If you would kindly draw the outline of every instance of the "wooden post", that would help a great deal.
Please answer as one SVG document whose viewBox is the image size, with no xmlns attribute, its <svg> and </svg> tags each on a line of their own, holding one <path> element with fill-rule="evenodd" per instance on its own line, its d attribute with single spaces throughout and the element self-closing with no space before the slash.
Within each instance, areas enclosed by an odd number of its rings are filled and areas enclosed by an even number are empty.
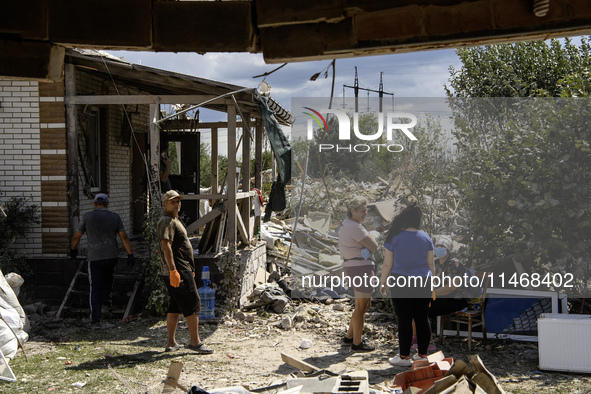
<svg viewBox="0 0 591 394">
<path fill-rule="evenodd" d="M 218 148 L 219 150 L 218 141 L 218 127 L 211 128 L 211 172 L 212 190 L 212 194 L 217 194 L 219 189 L 218 186 Z"/>
<path fill-rule="evenodd" d="M 237 191 L 236 182 L 236 108 L 232 100 L 227 100 L 227 109 L 228 123 L 227 132 L 228 136 L 227 147 L 228 160 L 227 179 L 228 189 L 227 193 L 228 197 L 227 203 L 228 209 L 228 218 L 227 239 L 229 244 L 230 254 L 235 253 L 236 247 L 236 193 Z"/>
<path fill-rule="evenodd" d="M 263 170 L 262 161 L 263 132 L 263 124 L 262 119 L 256 119 L 255 144 L 255 182 L 254 187 L 262 191 L 262 168 Z M 261 222 L 261 217 L 256 215 L 254 226 L 255 229 L 260 226 Z"/>
<path fill-rule="evenodd" d="M 158 104 L 151 104 L 149 108 L 150 130 L 150 138 L 149 143 L 150 147 L 151 179 L 152 183 L 150 186 L 151 197 L 150 205 L 160 202 L 160 180 L 159 176 L 160 154 L 160 132 L 158 126 L 154 125 L 154 121 L 158 120 L 160 116 L 160 109 Z M 155 202 L 151 200 L 155 198 Z"/>
<path fill-rule="evenodd" d="M 80 213 L 78 163 L 78 158 L 77 149 L 78 145 L 77 138 L 77 125 L 76 106 L 72 104 L 66 104 L 66 110 L 67 154 L 67 177 L 69 221 L 68 232 L 68 240 L 70 240 L 78 224 Z M 65 88 L 66 98 L 71 98 L 76 95 L 75 68 L 73 64 L 65 64 Z"/>
<path fill-rule="evenodd" d="M 250 192 L 250 147 L 251 145 L 250 130 L 246 124 L 250 124 L 250 113 L 246 113 L 243 115 L 247 118 L 242 120 L 243 128 L 242 157 L 242 192 Z M 247 243 L 251 241 L 252 233 L 250 219 L 251 198 L 249 197 L 242 200 L 242 204 L 240 213 L 246 232 Z"/>
</svg>

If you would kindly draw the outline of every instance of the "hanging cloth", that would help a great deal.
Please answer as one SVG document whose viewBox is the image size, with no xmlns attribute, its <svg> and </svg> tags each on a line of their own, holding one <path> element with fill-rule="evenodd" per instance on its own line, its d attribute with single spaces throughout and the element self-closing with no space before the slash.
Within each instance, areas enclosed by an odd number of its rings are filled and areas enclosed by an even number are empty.
<svg viewBox="0 0 591 394">
<path fill-rule="evenodd" d="M 270 144 L 277 163 L 277 178 L 273 183 L 268 204 L 265 211 L 265 221 L 269 221 L 271 211 L 283 211 L 286 207 L 286 192 L 285 187 L 291 179 L 292 148 L 287 138 L 283 132 L 275 116 L 275 112 L 270 109 L 268 105 L 265 97 L 258 96 L 259 100 L 259 107 L 263 121 L 265 130 L 269 139 Z"/>
</svg>

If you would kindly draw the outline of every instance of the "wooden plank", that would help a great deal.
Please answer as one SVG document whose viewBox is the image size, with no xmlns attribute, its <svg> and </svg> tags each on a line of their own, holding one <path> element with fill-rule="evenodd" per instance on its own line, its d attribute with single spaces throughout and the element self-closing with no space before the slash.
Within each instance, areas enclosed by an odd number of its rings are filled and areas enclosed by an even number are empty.
<svg viewBox="0 0 591 394">
<path fill-rule="evenodd" d="M 132 293 L 126 307 L 122 320 L 124 320 L 128 317 L 134 302 L 137 291 L 141 282 L 139 278 L 135 281 L 134 287 Z"/>
<path fill-rule="evenodd" d="M 245 193 L 249 193 L 250 189 L 250 157 L 251 145 L 250 132 L 248 128 L 244 128 L 243 131 L 242 168 L 242 191 Z M 242 203 L 240 211 L 241 220 L 246 232 L 247 243 L 251 240 L 252 232 L 250 222 L 251 199 L 246 199 L 241 202 Z M 250 113 L 245 112 L 243 121 L 250 121 Z"/>
<path fill-rule="evenodd" d="M 255 180 L 255 184 L 254 187 L 262 191 L 262 157 L 263 135 L 263 121 L 257 118 L 255 128 L 255 172 L 254 176 Z"/>
<path fill-rule="evenodd" d="M 262 191 L 262 156 L 263 134 L 263 123 L 261 119 L 257 119 L 255 127 L 255 162 L 254 187 Z M 255 216 L 254 227 L 255 230 L 260 227 L 261 221 L 261 216 Z M 258 198 L 256 195 L 254 198 Z M 261 207 L 262 212 L 263 207 Z"/>
<path fill-rule="evenodd" d="M 316 367 L 310 364 L 300 360 L 291 357 L 283 353 L 281 353 L 281 357 L 283 362 L 287 363 L 287 364 L 306 372 L 315 372 L 320 370 Z"/>
<path fill-rule="evenodd" d="M 224 212 L 219 227 L 216 241 L 214 245 L 215 249 L 214 249 L 216 253 L 219 253 L 221 247 L 224 242 L 224 237 L 226 236 L 227 216 L 227 212 Z"/>
<path fill-rule="evenodd" d="M 247 231 L 241 215 L 237 208 L 236 213 L 236 218 L 237 218 L 236 222 L 242 241 L 246 244 L 250 243 L 249 242 L 248 232 Z"/>
<path fill-rule="evenodd" d="M 242 157 L 242 166 L 241 170 L 242 180 L 242 192 L 250 192 L 250 161 L 251 141 L 248 136 L 250 133 L 248 128 L 244 128 L 243 131 Z M 250 114 L 246 113 L 244 116 L 248 119 L 250 118 Z"/>
<path fill-rule="evenodd" d="M 67 159 L 67 181 L 68 201 L 69 227 L 68 225 L 68 240 L 70 240 L 78 224 L 80 215 L 79 184 L 78 161 L 78 156 L 77 119 L 78 119 L 76 107 L 72 105 L 66 105 Z M 75 71 L 73 64 L 65 64 L 65 85 L 66 99 L 76 94 Z"/>
<path fill-rule="evenodd" d="M 227 129 L 227 122 L 201 122 L 195 125 L 192 119 L 171 119 L 162 122 L 159 124 L 162 130 L 185 130 L 196 129 L 201 130 L 208 129 Z M 235 126 L 243 128 L 248 126 L 243 122 L 237 122 Z"/>
<path fill-rule="evenodd" d="M 227 171 L 228 193 L 228 208 L 227 239 L 230 245 L 230 251 L 232 254 L 235 250 L 236 242 L 236 160 L 236 108 L 233 102 L 229 101 L 227 105 L 228 128 L 227 137 L 227 152 L 228 162 Z"/>
<path fill-rule="evenodd" d="M 178 388 L 186 392 L 190 391 L 178 383 L 179 381 L 180 375 L 182 371 L 183 363 L 180 361 L 172 361 L 170 366 L 166 380 L 164 381 L 164 385 L 162 393 L 172 393 L 176 392 L 177 387 Z"/>
<path fill-rule="evenodd" d="M 223 200 L 228 198 L 228 195 L 224 194 L 183 194 L 183 199 L 188 200 L 201 200 L 205 199 L 212 200 Z M 256 196 L 256 191 L 250 191 L 246 192 L 235 193 L 235 197 L 237 200 L 249 198 Z"/>
<path fill-rule="evenodd" d="M 150 198 L 157 198 L 160 202 L 160 185 L 159 174 L 160 152 L 160 135 L 158 127 L 153 122 L 158 119 L 160 112 L 159 105 L 151 104 L 149 108 L 149 117 L 150 131 L 149 137 L 150 153 L 150 161 L 151 165 L 150 172 L 151 180 L 152 184 L 150 188 L 151 195 Z M 155 203 L 155 201 L 151 201 L 151 205 Z"/>
<path fill-rule="evenodd" d="M 211 150 L 211 171 L 212 193 L 217 194 L 219 189 L 218 180 L 218 171 L 219 173 L 218 164 L 218 128 L 211 128 L 211 137 L 212 141 Z"/>
<path fill-rule="evenodd" d="M 303 175 L 304 171 L 302 167 L 299 162 L 299 161 L 296 160 L 296 163 L 300 171 L 300 173 L 302 173 Z"/>
<path fill-rule="evenodd" d="M 220 208 L 216 208 L 208 213 L 204 216 L 195 221 L 186 228 L 187 233 L 190 234 L 194 232 L 211 221 L 213 220 L 221 214 L 223 210 Z"/>
<path fill-rule="evenodd" d="M 66 105 L 84 105 L 88 104 L 95 105 L 112 105 L 135 104 L 189 104 L 196 105 L 209 100 L 213 99 L 218 96 L 210 95 L 73 95 L 75 96 L 66 97 L 64 101 Z M 223 99 L 219 99 L 208 104 L 224 105 L 225 100 Z"/>
</svg>

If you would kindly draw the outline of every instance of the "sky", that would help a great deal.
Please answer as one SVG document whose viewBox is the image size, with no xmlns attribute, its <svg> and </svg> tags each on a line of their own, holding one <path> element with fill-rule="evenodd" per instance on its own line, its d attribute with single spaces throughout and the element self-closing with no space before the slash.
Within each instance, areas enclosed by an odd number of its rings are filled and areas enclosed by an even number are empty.
<svg viewBox="0 0 591 394">
<path fill-rule="evenodd" d="M 203 55 L 190 53 L 108 51 L 113 55 L 134 63 L 180 73 L 237 85 L 249 88 L 259 88 L 263 80 L 271 86 L 271 97 L 286 109 L 291 112 L 297 122 L 306 116 L 297 104 L 302 102 L 301 98 L 330 98 L 332 75 L 331 60 L 299 62 L 290 63 L 266 77 L 253 77 L 270 72 L 282 64 L 266 64 L 262 54 L 236 53 L 208 53 Z M 393 94 L 395 98 L 438 97 L 445 98 L 444 85 L 449 84 L 450 68 L 461 69 L 461 62 L 453 48 L 418 52 L 337 59 L 333 109 L 343 104 L 343 93 L 346 98 L 354 98 L 353 88 L 343 88 L 344 85 L 353 86 L 356 66 L 360 88 L 379 90 L 380 74 L 383 73 L 383 84 L 384 92 Z M 200 117 L 202 121 L 226 121 L 225 114 L 214 111 L 201 110 Z M 368 92 L 361 89 L 359 99 L 359 112 L 367 108 Z M 392 95 L 385 94 L 384 109 L 392 108 Z M 225 154 L 225 136 L 220 134 L 220 154 Z M 210 143 L 209 133 L 202 133 L 202 142 Z M 310 77 L 317 73 L 321 74 L 315 81 L 311 81 Z M 369 97 L 375 99 L 379 94 L 370 91 Z M 580 42 L 580 37 L 573 37 L 574 44 Z M 292 130 L 286 127 L 284 131 L 289 136 Z M 292 98 L 296 104 L 292 112 Z M 396 105 L 402 101 L 396 101 Z"/>
<path fill-rule="evenodd" d="M 384 92 L 392 93 L 397 97 L 445 97 L 444 86 L 448 81 L 450 65 L 458 69 L 462 66 L 454 50 L 447 49 L 422 52 L 338 59 L 336 61 L 335 100 L 343 97 L 343 85 L 354 86 L 355 66 L 357 68 L 360 87 L 375 90 L 379 89 L 380 73 L 383 72 L 383 80 Z M 278 68 L 282 64 L 265 64 L 262 54 L 234 53 L 208 53 L 204 55 L 193 53 L 169 53 L 108 51 L 113 55 L 134 63 L 247 87 L 259 87 L 264 77 L 252 78 Z M 290 63 L 265 78 L 265 82 L 271 86 L 271 97 L 288 110 L 291 108 L 291 99 L 295 97 L 330 97 L 332 74 L 329 60 Z M 345 97 L 354 97 L 353 89 L 345 87 Z M 367 91 L 360 91 L 360 102 L 367 99 Z M 310 77 L 318 72 L 322 73 L 316 81 L 310 81 Z M 377 97 L 377 93 L 370 92 L 370 97 Z"/>
<path fill-rule="evenodd" d="M 331 60 L 300 62 L 290 63 L 266 77 L 252 78 L 276 69 L 281 64 L 266 64 L 262 54 L 238 53 L 209 53 L 202 55 L 195 53 L 108 51 L 112 55 L 137 64 L 233 84 L 240 86 L 259 89 L 263 80 L 271 86 L 271 97 L 290 112 L 292 98 L 313 97 L 330 97 L 332 78 Z M 350 88 L 343 89 L 343 85 L 354 86 L 355 67 L 357 67 L 359 87 L 379 91 L 380 73 L 382 73 L 384 92 L 392 93 L 395 98 L 412 97 L 445 97 L 444 85 L 448 82 L 450 65 L 459 70 L 461 62 L 453 49 L 420 52 L 337 59 L 335 67 L 336 72 L 333 108 L 341 104 L 344 92 L 346 98 L 354 98 L 354 91 Z M 226 120 L 224 114 L 218 112 L 203 110 L 200 115 L 201 121 L 215 121 Z M 226 146 L 225 133 L 220 132 L 220 155 L 226 155 Z M 359 106 L 361 111 L 368 98 L 367 91 L 361 90 L 359 96 Z M 209 133 L 202 133 L 202 143 L 211 143 Z M 385 94 L 384 104 L 392 105 L 392 95 Z M 310 77 L 320 71 L 321 75 L 314 81 L 310 81 Z M 370 98 L 378 98 L 378 93 L 370 92 Z M 293 117 L 306 116 L 301 113 L 292 113 Z M 284 132 L 289 135 L 289 128 L 284 128 Z"/>
<path fill-rule="evenodd" d="M 357 67 L 360 87 L 376 90 L 379 88 L 380 73 L 383 72 L 383 81 L 384 91 L 392 93 L 397 97 L 445 97 L 444 85 L 448 83 L 450 66 L 460 70 L 461 63 L 453 48 L 419 52 L 337 59 L 336 68 L 335 97 L 343 97 L 343 85 L 354 86 L 355 67 Z M 266 64 L 262 54 L 236 53 L 208 53 L 204 55 L 193 53 L 139 52 L 109 51 L 114 55 L 135 63 L 190 75 L 234 84 L 246 87 L 259 87 L 264 78 L 252 78 L 273 70 L 282 64 Z M 330 60 L 291 63 L 266 77 L 265 81 L 271 86 L 271 96 L 286 109 L 290 109 L 292 97 L 330 97 L 332 71 L 329 67 Z M 346 88 L 345 97 L 353 97 L 353 89 Z M 316 81 L 310 81 L 310 77 L 318 72 L 322 73 Z M 570 37 L 577 46 L 580 42 L 580 37 Z M 359 98 L 367 98 L 367 93 L 362 91 Z M 371 93 L 371 97 L 377 97 L 377 93 Z M 328 71 L 326 79 L 324 75 L 324 71 Z"/>
</svg>

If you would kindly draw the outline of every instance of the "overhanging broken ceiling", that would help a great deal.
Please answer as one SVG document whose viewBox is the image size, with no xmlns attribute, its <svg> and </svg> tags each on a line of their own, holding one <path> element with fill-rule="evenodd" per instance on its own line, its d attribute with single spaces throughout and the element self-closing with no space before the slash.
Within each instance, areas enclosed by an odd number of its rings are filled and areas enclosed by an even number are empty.
<svg viewBox="0 0 591 394">
<path fill-rule="evenodd" d="M 395 53 L 587 34 L 591 33 L 591 2 L 584 0 L 329 0 L 175 1 L 136 0 L 25 0 L 5 3 L 0 18 L 0 76 L 56 80 L 61 78 L 65 47 L 171 52 L 239 52 L 262 53 L 268 63 L 290 62 Z"/>
</svg>

